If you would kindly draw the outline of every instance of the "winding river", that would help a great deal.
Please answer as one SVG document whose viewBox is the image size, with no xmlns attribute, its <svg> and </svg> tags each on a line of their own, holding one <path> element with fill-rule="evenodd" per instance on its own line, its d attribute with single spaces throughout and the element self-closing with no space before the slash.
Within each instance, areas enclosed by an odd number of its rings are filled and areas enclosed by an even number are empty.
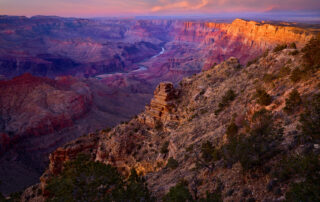
<svg viewBox="0 0 320 202">
<path fill-rule="evenodd" d="M 140 65 L 138 69 L 125 73 L 118 73 L 104 74 L 98 75 L 93 78 L 99 79 L 99 80 L 107 77 L 113 74 L 129 74 L 134 72 L 134 73 L 142 71 L 148 70 L 148 67 L 141 65 Z M 153 56 L 150 58 L 148 59 L 152 59 L 156 58 L 165 53 L 165 49 L 166 48 L 162 47 L 161 51 L 157 54 Z"/>
</svg>

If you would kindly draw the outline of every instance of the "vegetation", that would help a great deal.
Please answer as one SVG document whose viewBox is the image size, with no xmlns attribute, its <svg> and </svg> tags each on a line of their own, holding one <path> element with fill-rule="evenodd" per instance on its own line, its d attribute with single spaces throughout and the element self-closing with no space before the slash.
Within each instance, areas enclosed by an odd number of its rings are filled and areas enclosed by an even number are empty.
<svg viewBox="0 0 320 202">
<path fill-rule="evenodd" d="M 291 81 L 295 83 L 301 80 L 303 76 L 304 72 L 300 70 L 301 69 L 297 67 L 297 68 L 294 69 L 291 73 L 290 77 Z"/>
<path fill-rule="evenodd" d="M 297 50 L 295 50 L 291 52 L 288 54 L 294 56 L 299 54 L 299 51 Z"/>
<path fill-rule="evenodd" d="M 234 91 L 230 89 L 230 90 L 227 91 L 222 97 L 221 102 L 218 104 L 218 108 L 215 112 L 216 116 L 217 115 L 226 107 L 229 106 L 230 102 L 234 101 L 237 95 L 236 95 Z"/>
<path fill-rule="evenodd" d="M 202 202 L 220 202 L 224 201 L 222 199 L 221 192 L 208 193 L 207 191 L 206 196 L 206 198 L 202 198 L 197 201 Z"/>
<path fill-rule="evenodd" d="M 320 177 L 319 173 L 320 169 L 320 163 L 317 155 L 311 152 L 309 154 L 303 155 L 287 156 L 282 160 L 278 164 L 274 169 L 273 176 L 277 178 L 282 182 L 287 181 L 292 178 L 299 178 L 303 180 L 298 183 L 292 183 L 289 188 L 286 194 L 286 201 L 291 201 L 295 202 L 302 201 L 319 201 L 320 199 L 319 188 L 320 190 L 320 182 L 319 184 Z"/>
<path fill-rule="evenodd" d="M 184 180 L 182 180 L 173 187 L 171 187 L 169 192 L 163 197 L 163 201 L 166 202 L 180 202 L 193 201 L 193 199 L 191 194 L 189 191 L 188 187 L 188 183 Z"/>
<path fill-rule="evenodd" d="M 320 94 L 315 94 L 310 101 L 306 103 L 305 108 L 306 108 L 304 113 L 300 116 L 301 129 L 302 133 L 304 139 L 310 139 L 314 142 L 319 143 L 320 141 Z"/>
<path fill-rule="evenodd" d="M 297 48 L 296 45 L 297 44 L 293 42 L 287 46 L 289 47 L 287 48 L 296 49 Z"/>
<path fill-rule="evenodd" d="M 298 176 L 298 177 L 309 178 L 310 180 L 314 180 L 318 178 L 319 173 L 320 169 L 320 163 L 316 154 L 310 153 L 311 154 L 303 155 L 285 156 L 275 167 L 273 172 L 272 175 L 280 180 L 281 182 L 289 180 L 291 178 Z"/>
<path fill-rule="evenodd" d="M 165 154 L 166 154 L 170 151 L 168 149 L 169 143 L 169 141 L 166 141 L 162 146 L 160 150 L 160 153 Z"/>
<path fill-rule="evenodd" d="M 264 74 L 263 79 L 264 82 L 269 83 L 278 78 L 277 77 L 277 76 L 273 74 Z"/>
<path fill-rule="evenodd" d="M 214 147 L 210 141 L 207 141 L 201 145 L 201 156 L 203 160 L 207 163 L 211 163 L 210 162 L 219 160 L 220 158 L 219 150 Z"/>
<path fill-rule="evenodd" d="M 253 64 L 259 62 L 257 61 L 261 58 L 259 57 L 253 59 L 249 61 L 248 61 L 246 66 L 248 67 Z"/>
<path fill-rule="evenodd" d="M 223 157 L 228 166 L 239 161 L 241 165 L 244 170 L 249 170 L 257 167 L 262 165 L 273 156 L 278 151 L 277 146 L 281 140 L 282 134 L 282 129 L 274 125 L 272 114 L 268 111 L 264 109 L 254 113 L 252 119 L 253 123 L 250 130 L 248 135 L 240 134 L 241 135 L 232 136 L 228 139 L 228 143 L 221 148 Z"/>
<path fill-rule="evenodd" d="M 278 52 L 282 51 L 282 50 L 287 48 L 287 44 L 280 44 L 276 46 L 273 50 L 273 52 Z"/>
<path fill-rule="evenodd" d="M 0 202 L 5 201 L 6 201 L 6 199 L 2 194 L 1 192 L 0 195 Z"/>
<path fill-rule="evenodd" d="M 289 96 L 286 100 L 286 104 L 284 108 L 284 111 L 287 113 L 291 113 L 295 112 L 297 108 L 301 105 L 302 101 L 299 93 L 295 88 L 289 95 Z"/>
<path fill-rule="evenodd" d="M 312 38 L 306 45 L 302 50 L 303 56 L 304 64 L 306 67 L 306 69 L 310 70 L 319 69 L 320 67 L 320 34 L 318 34 L 317 37 Z"/>
<path fill-rule="evenodd" d="M 272 97 L 263 89 L 258 88 L 257 90 L 256 88 L 256 93 L 255 97 L 257 98 L 257 103 L 261 105 L 266 106 L 270 105 L 272 102 Z"/>
<path fill-rule="evenodd" d="M 161 130 L 163 126 L 162 122 L 158 120 L 159 121 L 156 121 L 155 125 L 155 129 L 159 131 L 160 130 Z"/>
<path fill-rule="evenodd" d="M 234 137 L 238 132 L 238 127 L 234 122 L 233 120 L 227 127 L 226 132 L 226 133 L 228 137 L 229 138 Z"/>
<path fill-rule="evenodd" d="M 134 170 L 131 171 L 131 175 L 128 180 L 124 181 L 120 175 L 114 167 L 98 162 L 90 161 L 90 157 L 83 155 L 79 155 L 75 160 L 65 163 L 63 171 L 60 175 L 52 177 L 49 181 L 46 188 L 49 194 L 48 201 L 131 201 L 148 201 L 152 200 L 149 192 L 143 179 L 139 177 Z"/>
<path fill-rule="evenodd" d="M 191 194 L 188 188 L 188 182 L 184 180 L 182 180 L 173 187 L 171 187 L 169 192 L 163 197 L 163 201 L 166 202 L 190 202 L 194 201 L 205 202 L 222 202 L 222 200 L 221 191 L 216 191 L 213 193 L 211 193 L 207 192 L 205 198 L 200 198 L 196 200 L 193 199 Z"/>
<path fill-rule="evenodd" d="M 172 169 L 176 169 L 179 165 L 178 161 L 171 157 L 168 159 L 168 161 L 166 167 Z"/>
<path fill-rule="evenodd" d="M 279 77 L 284 77 L 290 75 L 291 71 L 289 67 L 285 66 L 283 66 L 280 70 L 278 74 Z"/>
<path fill-rule="evenodd" d="M 288 192 L 286 194 L 286 201 L 289 202 L 297 202 L 306 201 L 311 202 L 316 201 L 320 201 L 320 191 L 319 193 L 320 188 L 320 184 L 316 182 L 308 180 L 307 181 L 296 183 L 291 184 L 291 185 Z"/>
</svg>

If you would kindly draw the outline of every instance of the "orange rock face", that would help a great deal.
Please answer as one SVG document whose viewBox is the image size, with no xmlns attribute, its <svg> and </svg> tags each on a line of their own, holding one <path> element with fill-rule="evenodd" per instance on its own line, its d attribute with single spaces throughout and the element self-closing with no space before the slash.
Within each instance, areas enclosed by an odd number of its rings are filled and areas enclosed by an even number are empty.
<svg viewBox="0 0 320 202">
<path fill-rule="evenodd" d="M 142 122 L 154 128 L 167 121 L 173 121 L 177 120 L 177 117 L 172 117 L 171 115 L 173 110 L 175 110 L 175 100 L 177 96 L 178 92 L 174 89 L 173 84 L 169 82 L 164 82 L 159 84 L 154 93 L 154 97 L 151 101 L 150 105 L 146 107 L 146 112 L 140 118 Z"/>
</svg>

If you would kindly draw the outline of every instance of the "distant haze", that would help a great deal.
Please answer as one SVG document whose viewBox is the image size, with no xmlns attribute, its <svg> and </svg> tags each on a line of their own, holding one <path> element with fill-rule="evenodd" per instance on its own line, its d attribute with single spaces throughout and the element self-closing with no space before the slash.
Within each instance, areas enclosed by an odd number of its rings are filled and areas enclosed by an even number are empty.
<svg viewBox="0 0 320 202">
<path fill-rule="evenodd" d="M 317 16 L 320 16 L 320 0 L 0 0 L 0 15 L 23 15 L 27 16 L 40 15 L 54 15 L 63 16 L 86 17 L 120 16 L 152 15 L 156 16 L 167 15 L 177 16 L 186 15 L 198 15 L 230 13 L 261 13 L 284 12 L 310 14 Z"/>
</svg>

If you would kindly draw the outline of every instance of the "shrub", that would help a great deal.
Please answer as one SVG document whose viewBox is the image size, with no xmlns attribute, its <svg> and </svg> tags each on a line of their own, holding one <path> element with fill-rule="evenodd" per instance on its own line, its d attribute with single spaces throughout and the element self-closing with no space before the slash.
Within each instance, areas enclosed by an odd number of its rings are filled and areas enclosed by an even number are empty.
<svg viewBox="0 0 320 202">
<path fill-rule="evenodd" d="M 221 192 L 217 192 L 211 193 L 207 192 L 206 195 L 206 197 L 204 198 L 199 199 L 198 201 L 201 202 L 221 202 L 223 201 L 222 198 Z"/>
<path fill-rule="evenodd" d="M 273 50 L 273 52 L 278 52 L 282 51 L 282 50 L 287 48 L 287 44 L 280 44 L 276 46 Z"/>
<path fill-rule="evenodd" d="M 155 200 L 152 196 L 151 198 L 151 194 L 149 191 L 145 182 L 145 179 L 141 177 L 139 177 L 135 169 L 131 169 L 131 173 L 128 180 L 127 180 L 125 188 L 125 191 L 123 191 L 121 197 L 121 201 L 155 201 Z"/>
<path fill-rule="evenodd" d="M 228 137 L 235 136 L 238 132 L 238 127 L 234 122 L 234 121 L 232 122 L 227 126 L 226 133 Z"/>
<path fill-rule="evenodd" d="M 223 145 L 222 150 L 222 154 L 224 159 L 229 166 L 238 161 L 239 161 L 242 167 L 245 171 L 252 169 L 264 164 L 268 160 L 274 156 L 278 150 L 276 146 L 281 140 L 282 130 L 274 125 L 272 115 L 268 110 L 262 109 L 254 114 L 252 120 L 253 123 L 248 135 L 241 134 L 236 136 L 231 136 L 227 144 Z"/>
<path fill-rule="evenodd" d="M 304 201 L 311 202 L 320 201 L 320 191 L 319 193 L 320 187 L 320 183 L 308 180 L 303 182 L 291 184 L 289 188 L 289 190 L 286 194 L 286 200 L 284 201 L 291 202 L 299 202 Z"/>
<path fill-rule="evenodd" d="M 189 191 L 188 187 L 188 183 L 184 180 L 176 184 L 176 186 L 170 188 L 170 191 L 163 197 L 163 201 L 166 202 L 182 202 L 193 201 L 191 193 Z"/>
<path fill-rule="evenodd" d="M 272 97 L 263 89 L 256 89 L 256 93 L 257 103 L 261 105 L 266 106 L 270 105 L 272 101 Z"/>
<path fill-rule="evenodd" d="M 253 64 L 259 62 L 257 61 L 261 58 L 259 57 L 257 57 L 253 59 L 249 61 L 248 61 L 246 66 L 248 67 Z"/>
<path fill-rule="evenodd" d="M 319 142 L 320 138 L 320 94 L 317 94 L 312 97 L 312 100 L 307 103 L 305 107 L 306 107 L 305 111 L 302 115 L 301 113 L 300 119 L 302 134 L 305 137 L 310 137 L 313 141 L 318 142 Z"/>
<path fill-rule="evenodd" d="M 292 113 L 300 106 L 302 102 L 299 92 L 295 89 L 289 94 L 289 96 L 286 100 L 286 104 L 284 108 L 284 111 L 287 113 Z"/>
<path fill-rule="evenodd" d="M 275 167 L 273 172 L 272 175 L 277 178 L 281 181 L 285 181 L 288 180 L 293 177 L 300 177 L 307 178 L 311 180 L 315 180 L 319 178 L 320 164 L 318 158 L 315 154 L 309 153 L 311 154 L 303 155 L 287 156 L 282 159 Z"/>
<path fill-rule="evenodd" d="M 168 161 L 166 167 L 172 169 L 176 169 L 179 165 L 178 161 L 171 157 L 168 159 Z"/>
<path fill-rule="evenodd" d="M 278 74 L 279 77 L 283 77 L 289 75 L 291 72 L 290 68 L 286 66 L 285 66 L 281 68 Z"/>
<path fill-rule="evenodd" d="M 2 194 L 1 192 L 0 195 L 0 201 L 2 202 L 6 201 L 6 199 Z"/>
<path fill-rule="evenodd" d="M 223 109 L 229 105 L 231 101 L 234 101 L 236 97 L 237 96 L 233 90 L 229 89 L 222 97 L 221 101 L 218 105 L 218 109 L 215 112 L 216 115 L 220 113 Z"/>
<path fill-rule="evenodd" d="M 150 195 L 143 180 L 136 176 L 132 176 L 128 181 L 124 181 L 115 168 L 109 165 L 98 162 L 91 161 L 89 157 L 84 155 L 79 155 L 75 160 L 65 163 L 62 173 L 57 176 L 52 177 L 48 182 L 46 189 L 49 192 L 48 201 L 122 201 L 128 201 L 133 200 L 137 201 L 144 200 L 151 200 Z M 133 196 L 132 192 L 138 193 Z M 134 175 L 134 172 L 131 173 Z"/>
<path fill-rule="evenodd" d="M 296 46 L 296 43 L 292 42 L 293 43 L 289 44 L 288 48 L 294 49 L 298 48 Z"/>
<path fill-rule="evenodd" d="M 166 154 L 170 151 L 168 149 L 169 143 L 169 141 L 166 141 L 162 146 L 160 150 L 160 153 L 165 154 Z"/>
<path fill-rule="evenodd" d="M 111 131 L 111 128 L 108 127 L 108 128 L 102 130 L 103 133 L 107 133 Z"/>
<path fill-rule="evenodd" d="M 297 177 L 304 180 L 298 183 L 294 183 L 290 185 L 289 189 L 286 194 L 286 201 L 320 201 L 320 186 L 319 182 L 320 178 L 320 162 L 318 156 L 312 152 L 303 156 L 302 155 L 290 156 L 283 159 L 275 169 L 276 176 L 281 180 L 287 180 L 293 177 Z"/>
<path fill-rule="evenodd" d="M 220 159 L 220 154 L 218 149 L 214 148 L 214 147 L 210 141 L 207 141 L 201 145 L 201 156 L 203 160 L 207 163 L 209 163 L 213 161 L 216 161 Z"/>
<path fill-rule="evenodd" d="M 269 83 L 278 78 L 276 77 L 278 76 L 271 74 L 264 74 L 263 79 L 264 82 Z"/>
<path fill-rule="evenodd" d="M 161 130 L 163 126 L 162 122 L 158 120 L 157 120 L 155 124 L 155 129 L 157 130 Z"/>
<path fill-rule="evenodd" d="M 261 57 L 267 57 L 269 53 L 269 49 L 267 49 L 262 55 Z"/>
<path fill-rule="evenodd" d="M 302 50 L 304 63 L 307 68 L 310 69 L 319 69 L 320 67 L 320 34 L 316 35 L 318 36 L 312 38 L 306 45 Z"/>
<path fill-rule="evenodd" d="M 295 50 L 291 52 L 288 54 L 294 56 L 299 54 L 299 51 L 297 50 Z"/>
<path fill-rule="evenodd" d="M 294 69 L 291 73 L 290 77 L 291 81 L 295 83 L 301 80 L 303 76 L 303 71 L 301 71 L 298 67 Z"/>
</svg>

